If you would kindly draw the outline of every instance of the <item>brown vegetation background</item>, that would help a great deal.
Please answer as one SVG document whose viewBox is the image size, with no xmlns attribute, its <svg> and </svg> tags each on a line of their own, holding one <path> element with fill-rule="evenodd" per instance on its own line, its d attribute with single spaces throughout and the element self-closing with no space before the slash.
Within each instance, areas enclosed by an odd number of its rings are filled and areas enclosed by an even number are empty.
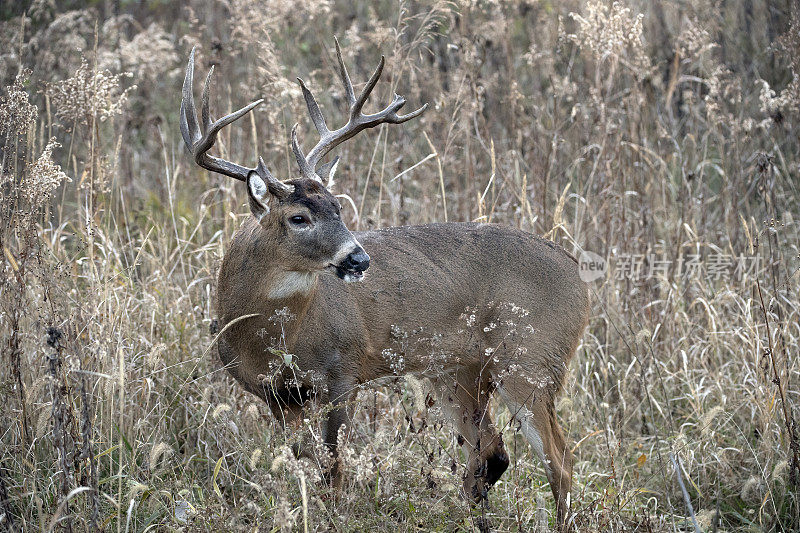
<svg viewBox="0 0 800 533">
<path fill-rule="evenodd" d="M 351 229 L 440 221 L 488 220 L 545 235 L 572 251 L 593 250 L 609 261 L 609 275 L 591 285 L 594 312 L 557 407 L 575 450 L 574 523 L 579 530 L 676 531 L 697 526 L 703 530 L 782 531 L 799 528 L 797 428 L 800 333 L 798 198 L 800 163 L 800 16 L 792 1 L 563 1 L 345 2 L 304 0 L 70 1 L 0 2 L 0 527 L 15 531 L 419 531 L 472 531 L 481 513 L 498 532 L 546 529 L 554 506 L 542 468 L 512 426 L 504 430 L 513 465 L 490 494 L 488 509 L 472 509 L 458 497 L 462 461 L 450 427 L 427 401 L 424 381 L 398 378 L 361 392 L 343 454 L 349 475 L 338 499 L 321 483 L 318 465 L 293 459 L 289 447 L 299 438 L 315 439 L 319 412 L 312 410 L 303 432 L 280 432 L 264 406 L 231 381 L 213 359 L 214 274 L 234 230 L 248 213 L 243 186 L 195 167 L 183 148 L 178 127 L 180 87 L 189 50 L 197 44 L 199 78 L 216 66 L 211 109 L 217 117 L 262 96 L 266 101 L 255 113 L 225 130 L 216 151 L 249 166 L 261 154 L 278 177 L 294 175 L 287 134 L 297 121 L 307 146 L 316 142 L 294 77 L 306 79 L 333 124 L 343 119 L 343 94 L 333 71 L 333 35 L 339 36 L 353 80 L 364 82 L 383 53 L 388 67 L 370 102 L 374 110 L 395 92 L 407 96 L 409 109 L 430 101 L 428 113 L 411 123 L 362 135 L 342 147 L 337 186 Z M 497 424 L 507 424 L 510 414 L 497 404 Z"/>
</svg>

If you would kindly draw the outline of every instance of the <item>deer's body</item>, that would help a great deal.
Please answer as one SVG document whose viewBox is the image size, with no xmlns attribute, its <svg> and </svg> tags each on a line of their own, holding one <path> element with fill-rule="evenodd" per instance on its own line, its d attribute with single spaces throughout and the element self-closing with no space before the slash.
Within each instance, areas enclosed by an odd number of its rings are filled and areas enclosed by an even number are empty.
<svg viewBox="0 0 800 533">
<path fill-rule="evenodd" d="M 275 265 L 271 239 L 254 219 L 249 218 L 235 236 L 219 272 L 217 311 L 223 325 L 240 316 L 259 314 L 233 325 L 222 337 L 229 348 L 222 361 L 249 390 L 262 388 L 256 377 L 270 374 L 270 350 L 282 347 L 295 356 L 300 369 L 327 371 L 353 386 L 398 372 L 384 350 L 396 353 L 403 349 L 403 372 L 424 373 L 432 365 L 431 352 L 447 372 L 486 362 L 483 349 L 495 347 L 509 331 L 502 325 L 484 333 L 483 326 L 513 317 L 503 304 L 513 304 L 528 313 L 515 318 L 517 329 L 533 328 L 524 334 L 527 355 L 486 365 L 487 375 L 513 363 L 560 386 L 569 360 L 585 327 L 588 297 L 574 258 L 551 242 L 514 229 L 488 224 L 438 224 L 387 228 L 353 234 L 371 256 L 371 266 L 362 283 L 345 283 L 331 276 L 288 272 Z M 286 307 L 293 317 L 284 324 L 276 323 L 276 312 Z M 399 346 L 398 330 L 411 336 L 405 346 Z M 468 325 L 468 316 L 473 308 L 477 314 L 476 327 Z"/>
<path fill-rule="evenodd" d="M 339 201 L 329 192 L 338 159 L 318 167 L 325 154 L 360 131 L 384 123 L 398 124 L 420 115 L 426 106 L 406 115 L 396 114 L 406 101 L 400 96 L 379 113 L 364 114 L 362 108 L 383 69 L 383 60 L 360 95 L 356 97 L 337 44 L 339 71 L 350 107 L 347 125 L 330 131 L 311 92 L 300 82 L 320 142 L 305 156 L 293 129 L 292 144 L 301 177 L 283 182 L 273 177 L 261 160 L 253 169 L 207 155 L 220 129 L 255 107 L 257 102 L 214 122 L 209 117 L 207 80 L 200 122 L 195 111 L 192 90 L 194 51 L 187 69 L 181 109 L 181 131 L 198 165 L 246 182 L 252 215 L 236 233 L 218 274 L 217 305 L 223 329 L 218 341 L 220 357 L 228 370 L 246 389 L 264 399 L 283 423 L 299 422 L 303 403 L 312 398 L 331 404 L 324 430 L 325 441 L 335 453 L 338 431 L 348 414 L 344 405 L 359 386 L 385 376 L 412 373 L 433 379 L 467 454 L 464 494 L 480 502 L 510 463 L 501 436 L 488 413 L 488 400 L 497 390 L 544 465 L 556 500 L 559 521 L 563 523 L 571 484 L 572 457 L 556 420 L 554 402 L 588 319 L 588 294 L 574 258 L 555 244 L 518 230 L 490 224 L 430 224 L 351 233 L 342 222 Z M 342 478 L 335 461 L 331 477 L 336 484 Z"/>
<path fill-rule="evenodd" d="M 496 461 L 479 480 L 467 474 L 468 490 L 495 482 L 508 459 L 484 406 L 495 387 L 523 424 L 530 423 L 526 435 L 534 441 L 537 453 L 548 463 L 548 476 L 562 487 L 560 498 L 568 488 L 569 453 L 552 416 L 554 398 L 561 388 L 567 366 L 586 325 L 588 309 L 587 288 L 579 278 L 576 260 L 555 244 L 519 230 L 488 224 L 439 224 L 389 228 L 353 234 L 371 256 L 371 267 L 361 283 L 344 283 L 333 276 L 312 275 L 300 284 L 293 281 L 305 277 L 276 267 L 272 239 L 254 219 L 249 219 L 235 236 L 219 273 L 218 313 L 224 325 L 240 316 L 258 315 L 235 324 L 224 333 L 220 342 L 220 357 L 232 375 L 250 391 L 268 401 L 278 417 L 288 421 L 299 415 L 299 404 L 314 392 L 322 401 L 337 403 L 349 400 L 358 385 L 391 375 L 411 373 L 437 380 L 444 405 L 452 412 L 475 468 L 480 455 Z M 293 354 L 301 380 L 294 371 L 288 374 L 291 386 L 271 378 L 280 359 L 275 348 Z M 334 445 L 343 412 L 326 427 L 326 439 Z M 533 418 L 537 411 L 544 413 L 544 427 L 536 428 Z M 477 412 L 484 421 L 483 428 L 469 429 Z M 282 323 L 274 318 L 285 309 L 291 318 Z"/>
</svg>

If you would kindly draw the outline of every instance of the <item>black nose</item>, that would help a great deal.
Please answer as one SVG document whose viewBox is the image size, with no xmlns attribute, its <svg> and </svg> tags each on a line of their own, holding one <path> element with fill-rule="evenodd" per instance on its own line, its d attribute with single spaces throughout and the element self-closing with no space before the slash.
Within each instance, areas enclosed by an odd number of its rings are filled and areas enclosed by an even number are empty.
<svg viewBox="0 0 800 533">
<path fill-rule="evenodd" d="M 352 270 L 362 272 L 368 268 L 370 263 L 370 258 L 368 254 L 366 254 L 364 250 L 359 247 L 348 255 L 343 262 L 344 269 Z"/>
</svg>

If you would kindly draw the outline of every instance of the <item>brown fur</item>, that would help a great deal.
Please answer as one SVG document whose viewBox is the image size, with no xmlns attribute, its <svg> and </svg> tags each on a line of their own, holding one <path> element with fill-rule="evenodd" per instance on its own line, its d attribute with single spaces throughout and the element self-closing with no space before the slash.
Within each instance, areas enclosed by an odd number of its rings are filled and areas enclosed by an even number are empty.
<svg viewBox="0 0 800 533">
<path fill-rule="evenodd" d="M 219 354 L 231 373 L 247 390 L 265 399 L 284 422 L 296 420 L 307 390 L 316 389 L 318 399 L 338 405 L 349 399 L 357 386 L 394 373 L 384 351 L 402 352 L 405 372 L 435 378 L 446 406 L 450 408 L 468 456 L 464 493 L 479 500 L 504 471 L 509 459 L 487 411 L 488 398 L 497 387 L 510 404 L 527 408 L 542 442 L 550 482 L 562 519 L 571 481 L 571 455 L 554 415 L 554 398 L 561 389 L 567 366 L 580 340 L 588 318 L 588 294 L 573 258 L 553 243 L 515 229 L 488 224 L 456 223 L 387 228 L 353 234 L 371 257 L 371 265 L 361 283 L 346 283 L 322 269 L 336 248 L 322 241 L 345 242 L 349 234 L 338 216 L 338 206 L 326 190 L 295 179 L 295 194 L 285 200 L 271 199 L 270 212 L 260 222 L 251 216 L 236 234 L 219 272 L 218 311 L 223 325 L 249 313 L 260 315 L 234 324 L 220 338 Z M 303 390 L 287 394 L 282 374 L 275 375 L 273 364 L 281 360 L 268 349 L 282 345 L 294 356 L 299 370 L 310 372 L 302 377 Z M 276 300 L 267 295 L 286 270 L 315 271 L 309 290 Z M 313 211 L 319 238 L 307 234 L 302 249 L 283 220 L 297 211 Z M 346 417 L 344 408 L 332 409 L 325 433 L 327 443 L 334 448 L 339 427 Z M 294 317 L 282 327 L 270 317 L 285 307 Z M 429 354 L 433 352 L 442 356 L 432 366 Z M 513 320 L 516 333 L 510 334 L 506 321 Z M 526 310 L 511 310 L 510 303 Z M 489 357 L 486 348 L 497 348 Z M 280 392 L 270 394 L 270 385 Z"/>
</svg>

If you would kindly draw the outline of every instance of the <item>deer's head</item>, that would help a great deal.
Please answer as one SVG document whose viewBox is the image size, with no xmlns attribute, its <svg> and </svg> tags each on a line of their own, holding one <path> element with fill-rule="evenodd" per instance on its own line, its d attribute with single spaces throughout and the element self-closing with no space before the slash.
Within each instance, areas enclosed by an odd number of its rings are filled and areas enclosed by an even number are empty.
<svg viewBox="0 0 800 533">
<path fill-rule="evenodd" d="M 384 123 L 399 124 L 421 115 L 427 109 L 427 104 L 407 115 L 397 115 L 406 100 L 397 94 L 387 107 L 375 114 L 364 114 L 362 108 L 384 70 L 384 57 L 360 94 L 356 96 L 341 55 L 338 40 L 336 48 L 340 77 L 349 103 L 349 118 L 345 125 L 335 130 L 330 130 L 313 95 L 302 80 L 298 78 L 312 120 L 321 139 L 306 156 L 297 140 L 297 124 L 292 130 L 291 142 L 299 172 L 298 178 L 282 181 L 274 177 L 260 158 L 255 168 L 249 168 L 209 155 L 208 151 L 215 143 L 217 134 L 222 128 L 246 114 L 264 100 L 260 100 L 215 121 L 210 118 L 208 89 L 213 67 L 207 77 L 202 97 L 201 122 L 197 117 L 192 92 L 194 64 L 194 49 L 190 56 L 183 87 L 181 109 L 181 130 L 185 142 L 199 166 L 246 182 L 251 211 L 267 235 L 277 244 L 275 261 L 288 271 L 303 273 L 329 272 L 346 281 L 360 281 L 369 265 L 370 258 L 341 219 L 339 200 L 330 192 L 339 158 L 319 166 L 320 161 L 335 147 L 364 130 Z"/>
</svg>

